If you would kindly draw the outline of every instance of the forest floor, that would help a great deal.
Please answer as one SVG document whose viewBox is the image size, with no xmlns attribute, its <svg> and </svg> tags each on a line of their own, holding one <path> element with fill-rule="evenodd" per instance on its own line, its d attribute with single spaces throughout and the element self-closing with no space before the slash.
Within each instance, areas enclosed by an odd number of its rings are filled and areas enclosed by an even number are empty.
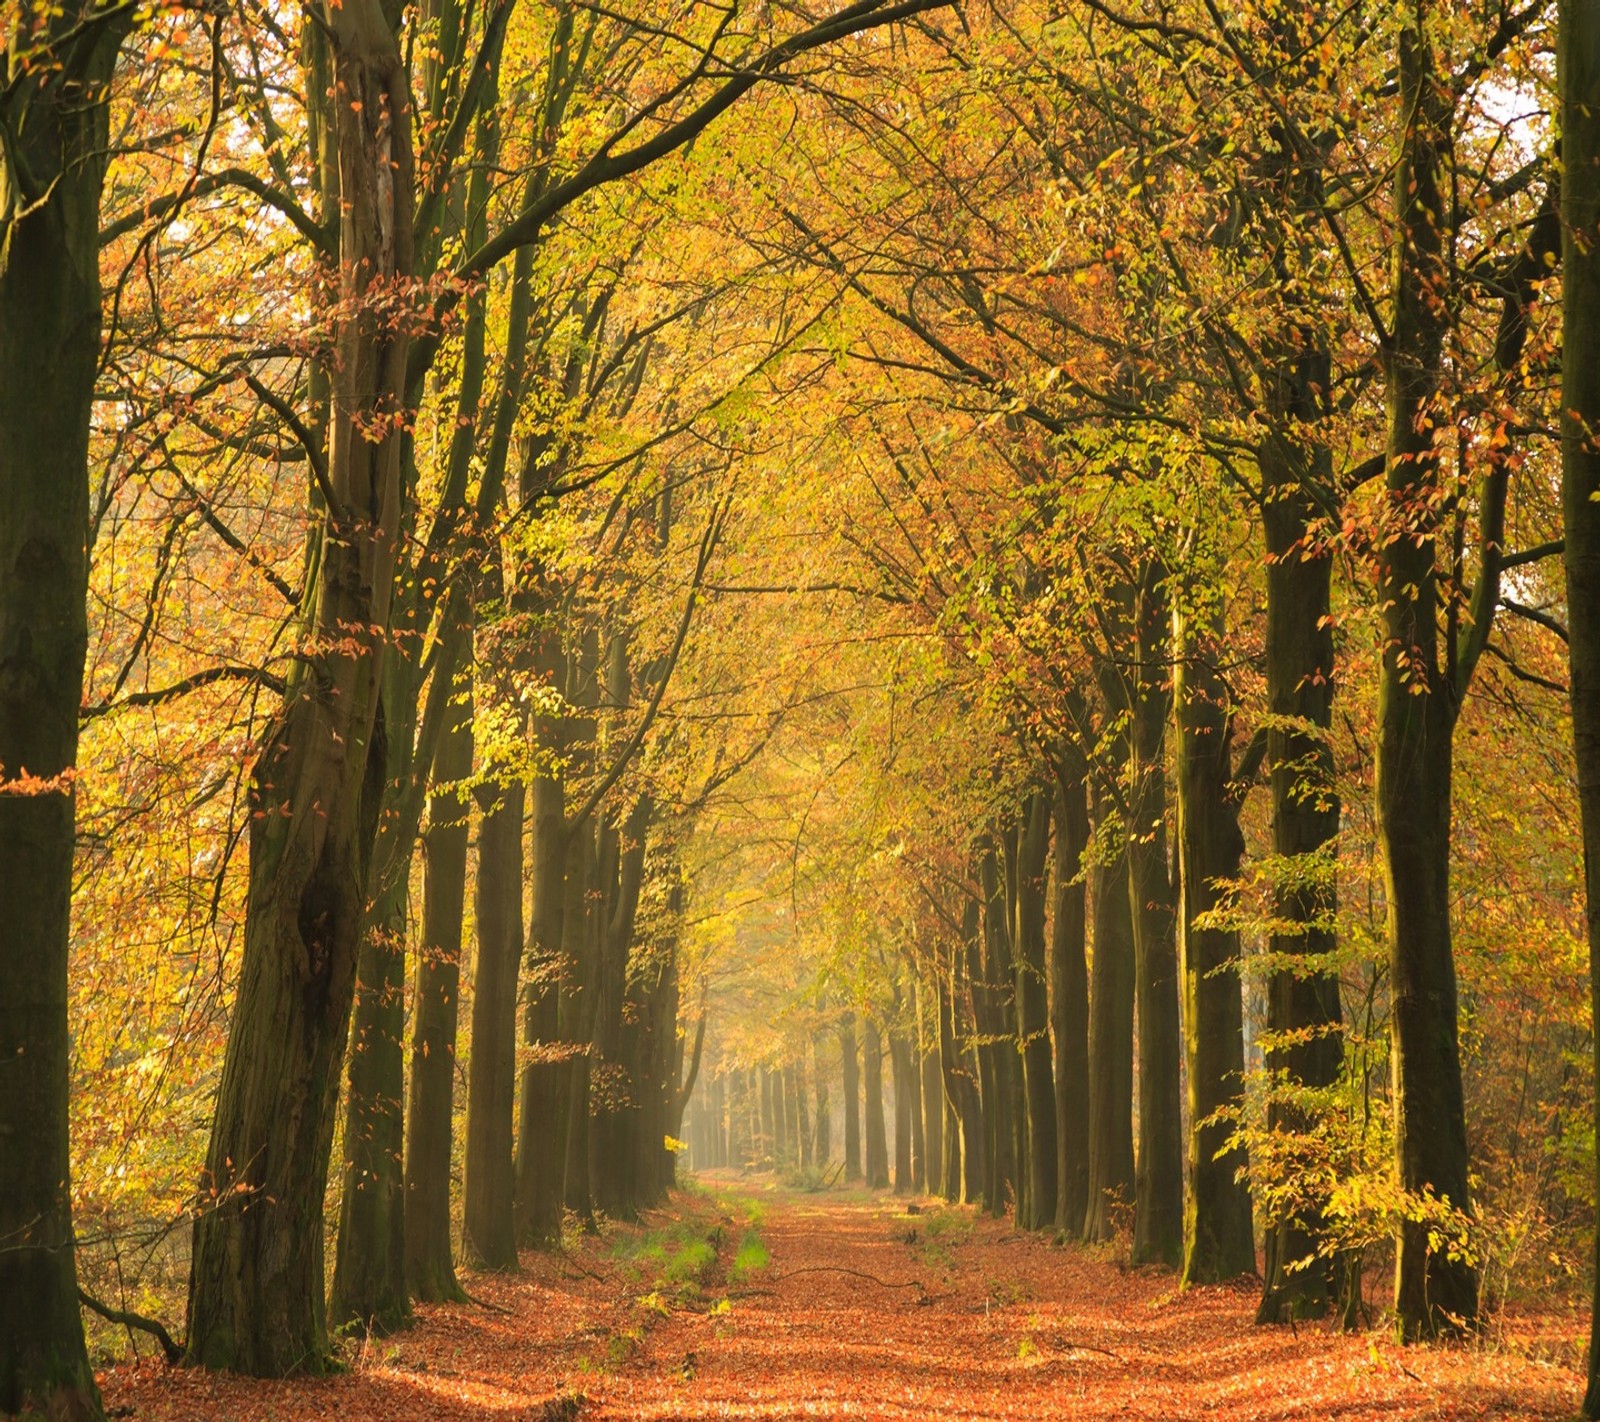
<svg viewBox="0 0 1600 1422">
<path fill-rule="evenodd" d="M 1123 1419 L 1353 1422 L 1357 1419 L 1572 1418 L 1580 1395 L 1583 1319 L 1570 1312 L 1501 1321 L 1486 1342 L 1455 1349 L 1398 1348 L 1387 1334 L 1251 1326 L 1257 1285 L 1178 1291 L 1171 1273 L 1123 1268 L 1114 1249 L 1062 1249 L 965 1209 L 854 1192 L 792 1193 L 763 1180 L 713 1175 L 637 1226 L 612 1226 L 557 1256 L 529 1256 L 520 1275 L 466 1275 L 475 1303 L 419 1307 L 414 1328 L 351 1347 L 348 1371 L 323 1381 L 269 1382 L 168 1370 L 155 1360 L 115 1365 L 100 1378 L 112 1414 L 160 1422 L 283 1422 L 420 1418 L 442 1422 L 598 1422 L 602 1419 L 778 1418 Z"/>
</svg>

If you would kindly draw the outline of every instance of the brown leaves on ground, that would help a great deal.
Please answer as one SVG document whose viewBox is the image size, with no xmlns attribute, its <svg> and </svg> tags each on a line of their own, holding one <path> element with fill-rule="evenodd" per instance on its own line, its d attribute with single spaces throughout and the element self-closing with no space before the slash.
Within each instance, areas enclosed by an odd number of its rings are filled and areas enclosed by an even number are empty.
<svg viewBox="0 0 1600 1422">
<path fill-rule="evenodd" d="M 672 1215 L 724 1221 L 719 1256 L 700 1286 L 662 1300 L 635 1266 L 618 1259 L 613 1241 L 591 1240 L 573 1257 L 527 1256 L 520 1276 L 468 1275 L 465 1285 L 484 1305 L 419 1306 L 416 1328 L 363 1346 L 346 1374 L 321 1381 L 273 1382 L 165 1370 L 156 1362 L 113 1368 L 101 1378 L 108 1408 L 152 1422 L 418 1419 L 566 1422 L 570 1419 L 786 1418 L 1121 1419 L 1354 1422 L 1358 1419 L 1569 1418 L 1582 1391 L 1578 1373 L 1529 1353 L 1576 1355 L 1573 1319 L 1540 1320 L 1527 1333 L 1537 1347 L 1399 1348 L 1383 1336 L 1253 1327 L 1254 1285 L 1178 1292 L 1171 1274 L 1123 1270 L 1104 1253 L 1058 1248 L 966 1210 L 932 1204 L 913 1217 L 884 1197 L 764 1194 L 756 1218 L 771 1262 L 756 1274 L 729 1273 L 745 1227 L 738 1203 L 699 1195 L 675 1196 Z"/>
</svg>

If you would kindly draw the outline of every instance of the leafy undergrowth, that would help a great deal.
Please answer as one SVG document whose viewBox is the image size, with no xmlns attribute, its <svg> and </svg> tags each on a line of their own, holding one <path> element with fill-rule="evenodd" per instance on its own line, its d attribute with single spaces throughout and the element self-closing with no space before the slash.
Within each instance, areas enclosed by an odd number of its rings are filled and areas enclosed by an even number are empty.
<svg viewBox="0 0 1600 1422">
<path fill-rule="evenodd" d="M 1254 1287 L 1176 1290 L 1170 1273 L 1125 1270 L 1105 1254 L 1057 1248 L 966 1210 L 931 1205 L 910 1216 L 902 1203 L 871 1196 L 765 1194 L 762 1203 L 692 1191 L 638 1229 L 617 1227 L 565 1257 L 526 1256 L 520 1276 L 467 1275 L 467 1288 L 486 1305 L 419 1306 L 416 1328 L 358 1351 L 343 1376 L 283 1384 L 169 1371 L 154 1363 L 115 1367 L 101 1376 L 108 1407 L 154 1422 L 420 1418 L 544 1422 L 560 1419 L 796 1418 L 1237 1419 L 1241 1422 L 1470 1418 L 1569 1419 L 1577 1406 L 1580 1320 L 1563 1314 L 1507 1321 L 1493 1345 L 1462 1349 L 1399 1348 L 1385 1336 L 1253 1327 Z"/>
</svg>

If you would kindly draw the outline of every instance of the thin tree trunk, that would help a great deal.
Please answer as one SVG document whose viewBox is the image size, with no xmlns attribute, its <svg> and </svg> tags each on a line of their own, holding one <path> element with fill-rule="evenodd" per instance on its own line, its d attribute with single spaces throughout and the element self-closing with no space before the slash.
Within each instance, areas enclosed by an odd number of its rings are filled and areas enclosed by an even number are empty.
<svg viewBox="0 0 1600 1422">
<path fill-rule="evenodd" d="M 1093 899 L 1093 950 L 1091 968 L 1089 1036 L 1089 1187 L 1083 1236 L 1097 1242 L 1113 1237 L 1116 1208 L 1132 1203 L 1134 1179 L 1132 1123 L 1133 1085 L 1134 955 L 1128 866 L 1124 851 L 1125 837 L 1119 825 L 1114 836 L 1120 852 L 1108 863 L 1096 863 L 1091 876 Z M 1102 823 L 1116 812 L 1103 795 L 1096 806 Z"/>
<path fill-rule="evenodd" d="M 1055 808 L 1055 910 L 1052 925 L 1052 1024 L 1054 1032 L 1058 1182 L 1055 1227 L 1059 1231 L 1077 1236 L 1082 1230 L 1089 1198 L 1089 995 L 1086 929 L 1086 898 L 1082 860 L 1089 843 L 1089 822 L 1084 767 L 1079 756 L 1059 778 Z"/>
<path fill-rule="evenodd" d="M 1167 861 L 1165 739 L 1171 696 L 1167 658 L 1170 630 L 1165 568 L 1152 559 L 1142 566 L 1134 611 L 1138 653 L 1130 732 L 1131 759 L 1128 855 L 1135 949 L 1138 1034 L 1139 1147 L 1136 1166 L 1133 1263 L 1180 1264 L 1183 1245 L 1183 1153 L 1180 1107 L 1180 1032 L 1176 932 L 1176 896 Z"/>
<path fill-rule="evenodd" d="M 895 1195 L 906 1195 L 912 1192 L 914 1168 L 913 1123 L 915 1092 L 915 1082 L 911 1044 L 902 1031 L 896 1030 L 889 1034 L 889 1043 L 895 1111 L 894 1132 L 894 1166 L 893 1185 Z"/>
<path fill-rule="evenodd" d="M 861 1145 L 861 1093 L 860 1072 L 854 1014 L 847 1012 L 841 1021 L 838 1031 L 842 1063 L 844 1119 L 844 1175 L 847 1182 L 863 1179 L 863 1167 Z"/>
<path fill-rule="evenodd" d="M 466 693 L 452 694 L 434 763 L 425 842 L 424 925 L 418 956 L 406 1141 L 404 1230 L 406 1283 L 412 1296 L 425 1302 L 466 1298 L 455 1276 L 452 1246 L 451 1174 L 461 959 L 471 801 L 466 788 L 474 767 L 473 704 L 469 668 Z"/>
<path fill-rule="evenodd" d="M 873 1189 L 886 1189 L 890 1185 L 882 1075 L 883 1044 L 879 1027 L 875 1019 L 868 1015 L 865 1026 L 863 1086 L 865 1102 L 865 1165 L 867 1186 Z"/>
<path fill-rule="evenodd" d="M 517 984 L 522 947 L 523 786 L 515 784 L 488 786 L 478 794 L 483 811 L 479 826 L 475 895 L 476 953 L 473 982 L 472 1034 L 469 1064 L 462 1252 L 481 1267 L 504 1270 L 517 1267 L 514 1209 L 514 1120 Z"/>
<path fill-rule="evenodd" d="M 1046 881 L 1050 832 L 1050 796 L 1039 788 L 1027 796 L 1017 828 L 1015 918 L 1017 1024 L 1021 1045 L 1020 1064 L 1024 1074 L 1027 1109 L 1027 1164 L 1029 1175 L 1026 1215 L 1017 1222 L 1026 1229 L 1044 1229 L 1053 1226 L 1058 1202 L 1057 1172 L 1058 1168 L 1056 1098 L 1049 1024 L 1049 1003 L 1045 937 Z"/>
<path fill-rule="evenodd" d="M 1188 1193 L 1185 1212 L 1183 1284 L 1211 1283 L 1255 1272 L 1253 1220 L 1249 1189 L 1240 1177 L 1247 1160 L 1242 1149 L 1226 1147 L 1239 1121 L 1213 1119 L 1218 1111 L 1238 1112 L 1244 1104 L 1244 1051 L 1240 940 L 1236 930 L 1200 927 L 1197 919 L 1224 904 L 1227 884 L 1238 879 L 1245 847 L 1232 790 L 1231 717 L 1228 692 L 1215 663 L 1226 636 L 1220 609 L 1202 631 L 1182 603 L 1174 603 L 1174 644 L 1177 650 L 1174 691 L 1178 722 L 1178 831 L 1181 892 L 1180 933 L 1185 1012 L 1188 1106 Z"/>
</svg>

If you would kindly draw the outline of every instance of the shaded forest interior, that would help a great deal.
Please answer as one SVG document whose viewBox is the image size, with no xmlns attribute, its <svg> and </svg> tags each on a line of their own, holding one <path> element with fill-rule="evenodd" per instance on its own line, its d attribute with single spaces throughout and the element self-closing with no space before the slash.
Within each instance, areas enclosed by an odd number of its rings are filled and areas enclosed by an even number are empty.
<svg viewBox="0 0 1600 1422">
<path fill-rule="evenodd" d="M 779 7 L 636 0 L 15 1 L 0 101 L 0 1416 L 87 1419 L 420 1408 L 461 1416 L 783 1416 L 804 1402 L 880 1416 L 966 1415 L 1570 1416 L 1600 1417 L 1597 1287 L 1596 880 L 1600 873 L 1600 5 L 1593 0 L 875 1 Z"/>
</svg>

